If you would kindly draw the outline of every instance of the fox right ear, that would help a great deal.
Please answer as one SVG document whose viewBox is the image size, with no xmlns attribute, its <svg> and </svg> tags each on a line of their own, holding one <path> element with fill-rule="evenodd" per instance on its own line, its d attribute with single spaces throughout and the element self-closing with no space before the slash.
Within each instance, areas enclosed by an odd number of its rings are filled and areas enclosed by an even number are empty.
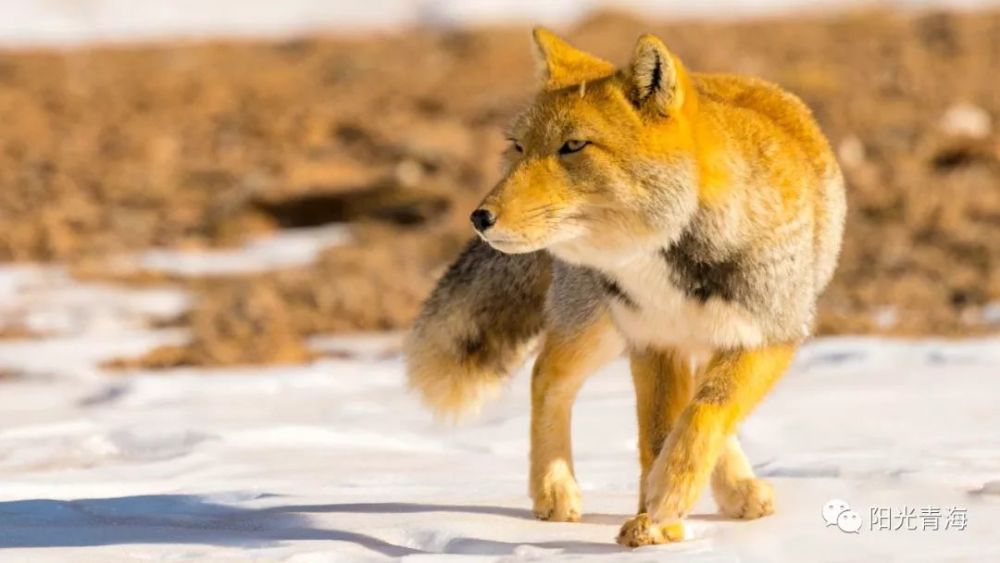
<svg viewBox="0 0 1000 563">
<path fill-rule="evenodd" d="M 685 101 L 685 85 L 687 80 L 686 72 L 680 62 L 666 47 L 661 40 L 649 33 L 638 38 L 627 74 L 630 98 L 639 110 L 648 109 L 656 114 L 665 115 L 682 107 Z"/>
<path fill-rule="evenodd" d="M 536 27 L 533 32 L 536 60 L 543 88 L 547 90 L 554 90 L 609 76 L 615 72 L 615 66 L 609 62 L 589 54 L 574 47 L 551 31 L 542 27 Z"/>
</svg>

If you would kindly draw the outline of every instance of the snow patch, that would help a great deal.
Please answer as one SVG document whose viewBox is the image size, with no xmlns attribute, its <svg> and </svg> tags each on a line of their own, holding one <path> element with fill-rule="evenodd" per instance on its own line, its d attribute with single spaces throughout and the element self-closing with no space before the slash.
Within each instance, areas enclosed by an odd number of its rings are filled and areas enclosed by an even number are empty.
<svg viewBox="0 0 1000 563">
<path fill-rule="evenodd" d="M 218 275 L 255 273 L 278 269 L 305 266 L 315 261 L 321 251 L 329 247 L 343 244 L 349 240 L 349 228 L 343 225 L 328 225 L 320 227 L 287 229 L 250 241 L 241 247 L 233 249 L 191 250 L 159 249 L 147 251 L 139 255 L 135 261 L 139 268 L 152 271 L 190 277 Z"/>
<path fill-rule="evenodd" d="M 869 0 L 721 0 L 714 2 L 686 2 L 678 0 L 586 0 L 552 0 L 545 2 L 525 0 L 371 0 L 364 2 L 332 2 L 325 0 L 177 0 L 147 3 L 138 11 L 131 0 L 6 0 L 0 4 L 0 44 L 16 46 L 55 45 L 164 39 L 183 37 L 241 36 L 281 36 L 320 32 L 357 33 L 419 25 L 430 26 L 459 26 L 517 22 L 568 25 L 601 8 L 630 9 L 645 16 L 657 18 L 737 18 L 788 13 L 842 10 L 872 5 L 884 8 L 923 9 L 937 7 L 968 9 L 995 6 L 997 0 L 896 0 L 877 2 Z"/>
</svg>

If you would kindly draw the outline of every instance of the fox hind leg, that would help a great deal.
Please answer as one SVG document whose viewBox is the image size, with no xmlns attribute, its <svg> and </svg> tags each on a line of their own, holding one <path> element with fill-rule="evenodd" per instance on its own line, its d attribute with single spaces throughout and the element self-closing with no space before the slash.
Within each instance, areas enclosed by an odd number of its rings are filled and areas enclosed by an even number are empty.
<svg viewBox="0 0 1000 563">
<path fill-rule="evenodd" d="M 581 499 L 573 468 L 570 432 L 572 404 L 584 380 L 602 365 L 621 353 L 623 346 L 621 339 L 605 313 L 600 313 L 581 328 L 553 328 L 546 334 L 542 350 L 534 366 L 532 375 L 531 456 L 529 491 L 533 501 L 533 510 L 536 517 L 543 520 L 560 521 L 578 521 L 581 516 Z"/>
<path fill-rule="evenodd" d="M 743 452 L 735 435 L 730 435 L 726 439 L 722 452 L 711 475 L 711 488 L 713 496 L 720 510 L 724 515 L 734 518 L 750 520 L 770 515 L 774 512 L 774 494 L 772 486 L 766 481 L 755 476 L 749 461 Z"/>
</svg>

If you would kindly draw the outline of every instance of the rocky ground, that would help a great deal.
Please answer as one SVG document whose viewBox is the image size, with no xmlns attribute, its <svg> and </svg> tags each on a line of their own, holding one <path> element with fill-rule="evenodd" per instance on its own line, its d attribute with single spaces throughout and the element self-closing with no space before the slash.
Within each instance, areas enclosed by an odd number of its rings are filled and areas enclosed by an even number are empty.
<svg viewBox="0 0 1000 563">
<path fill-rule="evenodd" d="M 79 279 L 182 286 L 196 295 L 191 310 L 162 323 L 191 329 L 191 343 L 161 348 L 134 362 L 152 366 L 287 362 L 310 357 L 305 339 L 313 334 L 406 328 L 439 272 L 470 235 L 467 213 L 496 179 L 503 125 L 531 96 L 533 72 L 527 27 L 448 31 L 415 30 L 356 39 L 313 37 L 277 42 L 180 43 L 130 47 L 0 52 L 0 260 L 66 262 Z M 621 14 L 600 14 L 564 31 L 578 46 L 622 62 L 639 32 L 655 31 L 695 70 L 747 73 L 774 80 L 801 96 L 812 107 L 839 154 L 847 178 L 851 210 L 840 271 L 822 302 L 819 332 L 959 336 L 998 331 L 1000 285 L 1000 135 L 992 124 L 1000 115 L 1000 13 L 900 15 L 870 11 L 858 14 L 734 23 L 646 22 Z M 195 248 L 237 246 L 255 235 L 340 222 L 351 228 L 350 242 L 329 247 L 310 265 L 260 272 L 187 277 L 118 266 L 121 258 L 154 247 Z M 23 337 L 25 329 L 7 321 L 0 334 Z"/>
</svg>

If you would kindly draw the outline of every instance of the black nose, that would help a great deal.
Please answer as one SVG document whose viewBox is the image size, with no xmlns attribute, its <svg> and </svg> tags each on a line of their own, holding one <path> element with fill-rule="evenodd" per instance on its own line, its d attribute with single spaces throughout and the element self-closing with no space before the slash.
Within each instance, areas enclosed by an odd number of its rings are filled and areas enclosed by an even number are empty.
<svg viewBox="0 0 1000 563">
<path fill-rule="evenodd" d="M 479 208 L 475 210 L 471 215 L 470 219 L 477 231 L 484 232 L 495 224 L 495 217 L 489 210 Z"/>
</svg>

